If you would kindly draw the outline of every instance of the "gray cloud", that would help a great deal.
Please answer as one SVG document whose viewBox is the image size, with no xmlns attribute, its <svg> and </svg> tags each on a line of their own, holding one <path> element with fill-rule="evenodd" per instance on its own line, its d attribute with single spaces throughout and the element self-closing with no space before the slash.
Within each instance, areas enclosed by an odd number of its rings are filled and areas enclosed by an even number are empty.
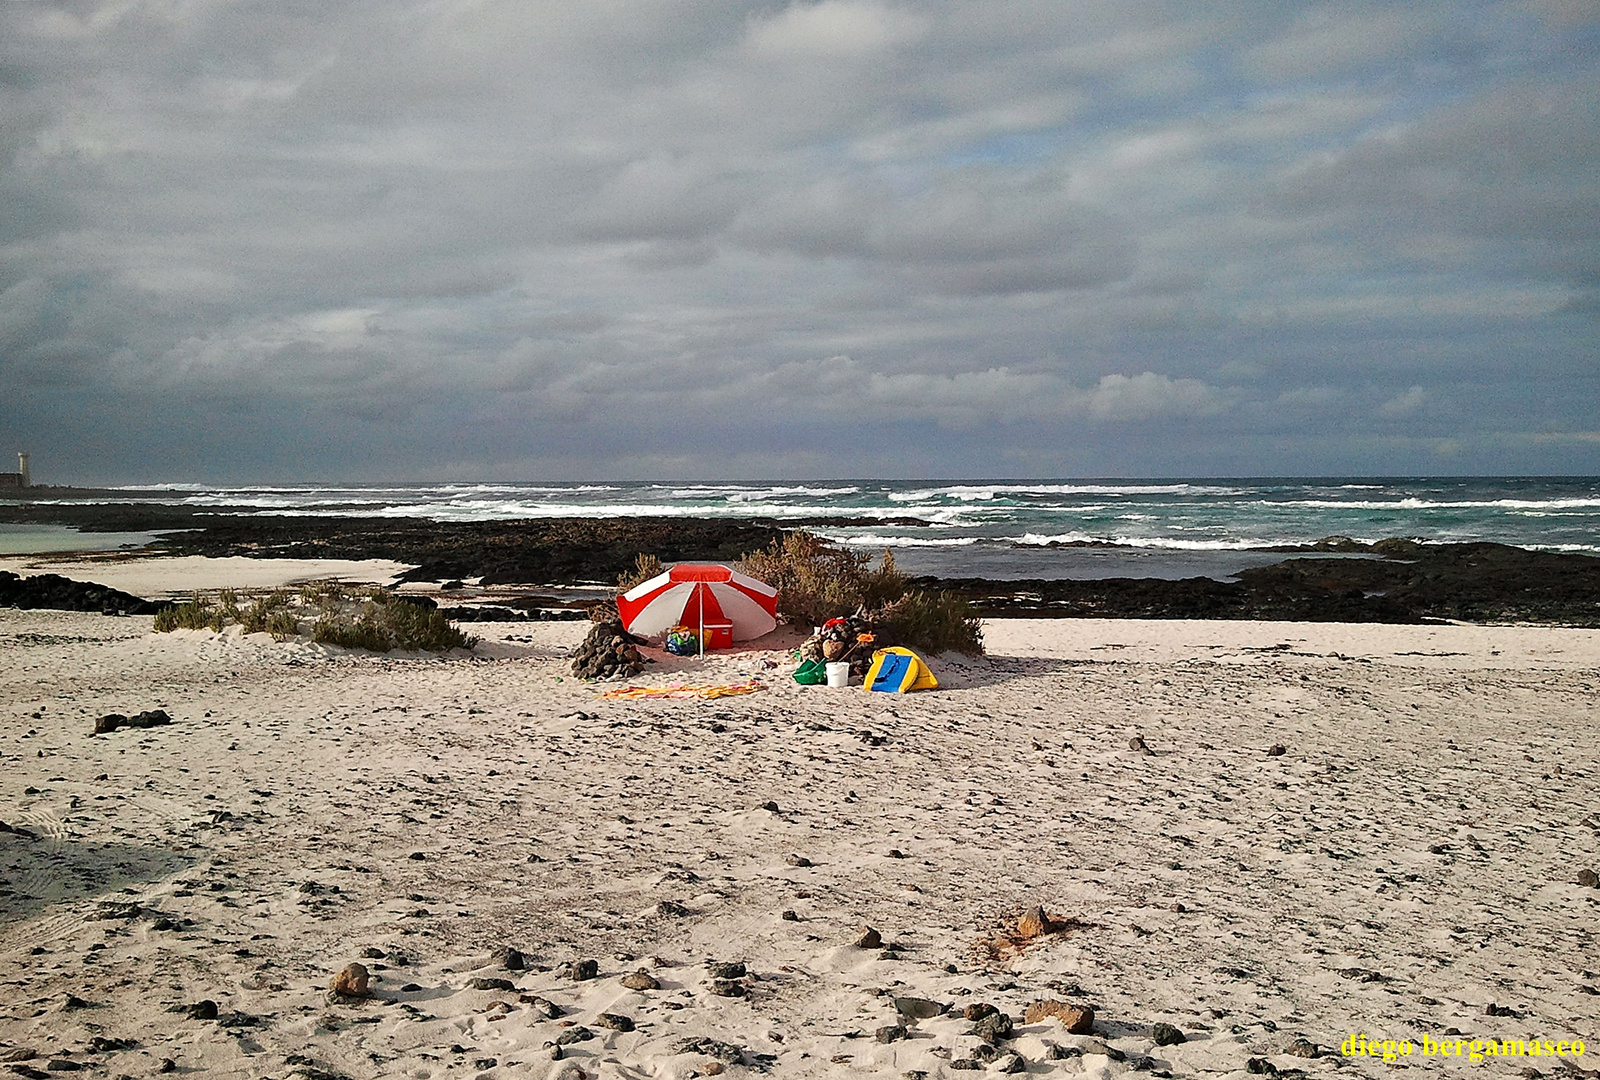
<svg viewBox="0 0 1600 1080">
<path fill-rule="evenodd" d="M 859 474 L 864 466 L 906 474 L 1473 471 L 1600 472 L 1595 297 L 1600 290 L 1599 11 L 1585 2 L 1255 3 L 837 0 L 558 2 L 363 0 L 268 8 L 129 0 L 0 4 L 0 436 L 28 446 L 49 479 Z"/>
</svg>

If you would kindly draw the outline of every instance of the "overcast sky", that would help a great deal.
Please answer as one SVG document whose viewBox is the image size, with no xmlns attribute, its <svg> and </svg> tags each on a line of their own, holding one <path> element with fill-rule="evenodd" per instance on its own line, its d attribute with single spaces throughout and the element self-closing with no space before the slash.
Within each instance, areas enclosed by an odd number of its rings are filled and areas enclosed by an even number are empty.
<svg viewBox="0 0 1600 1080">
<path fill-rule="evenodd" d="M 0 450 L 31 449 L 37 480 L 52 482 L 1330 474 L 1600 472 L 1600 0 L 1160 3 L 1155 0 L 555 0 L 0 0 Z"/>
</svg>

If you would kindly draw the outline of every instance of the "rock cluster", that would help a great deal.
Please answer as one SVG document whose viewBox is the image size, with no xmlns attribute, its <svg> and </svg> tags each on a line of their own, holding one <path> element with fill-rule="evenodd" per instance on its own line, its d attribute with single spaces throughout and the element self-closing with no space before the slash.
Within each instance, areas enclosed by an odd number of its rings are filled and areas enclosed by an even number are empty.
<svg viewBox="0 0 1600 1080">
<path fill-rule="evenodd" d="M 620 622 L 597 622 L 575 653 L 571 664 L 573 673 L 582 678 L 604 679 L 618 676 L 630 677 L 641 673 L 645 660 L 636 647 L 642 640 L 627 632 Z"/>
<path fill-rule="evenodd" d="M 103 585 L 75 581 L 56 574 L 42 574 L 24 578 L 12 572 L 0 570 L 0 607 L 15 607 L 23 609 L 48 609 L 95 612 L 111 615 L 150 615 L 164 606 Z"/>
<path fill-rule="evenodd" d="M 93 735 L 113 732 L 120 727 L 145 728 L 168 725 L 172 722 L 170 717 L 162 708 L 138 713 L 131 717 L 120 714 L 108 714 L 96 719 Z"/>
</svg>

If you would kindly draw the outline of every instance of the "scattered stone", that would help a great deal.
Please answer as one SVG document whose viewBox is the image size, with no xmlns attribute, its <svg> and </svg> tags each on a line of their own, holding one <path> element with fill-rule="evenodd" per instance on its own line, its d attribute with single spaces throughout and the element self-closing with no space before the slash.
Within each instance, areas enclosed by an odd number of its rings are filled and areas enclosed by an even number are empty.
<svg viewBox="0 0 1600 1080">
<path fill-rule="evenodd" d="M 694 1053 L 710 1057 L 727 1064 L 740 1064 L 743 1060 L 743 1051 L 740 1047 L 704 1036 L 684 1038 L 674 1045 L 674 1054 Z"/>
<path fill-rule="evenodd" d="M 477 990 L 516 990 L 515 985 L 509 980 L 503 978 L 483 977 L 477 977 L 470 980 L 470 988 Z"/>
<path fill-rule="evenodd" d="M 996 1012 L 973 1023 L 969 1034 L 977 1036 L 992 1044 L 1013 1037 L 1013 1022 L 1010 1016 L 1003 1012 Z"/>
<path fill-rule="evenodd" d="M 491 1057 L 481 1058 L 473 1060 L 473 1066 L 475 1069 L 484 1070 L 495 1068 L 498 1064 L 497 1058 Z"/>
<path fill-rule="evenodd" d="M 406 992 L 406 993 L 422 991 L 423 987 L 416 983 L 413 982 L 404 984 L 400 988 L 401 992 Z"/>
<path fill-rule="evenodd" d="M 1075 1005 L 1065 1002 L 1049 999 L 1032 1002 L 1025 1008 L 1024 1023 L 1030 1024 L 1039 1023 L 1046 1019 L 1054 1019 L 1060 1022 L 1069 1034 L 1088 1034 L 1092 1031 L 1095 1017 L 1094 1009 L 1087 1005 Z"/>
<path fill-rule="evenodd" d="M 652 990 L 660 990 L 661 983 L 642 969 L 621 979 L 621 984 L 626 988 L 639 991 Z"/>
<path fill-rule="evenodd" d="M 1135 735 L 1129 742 L 1129 749 L 1145 756 L 1149 756 L 1153 755 L 1153 751 L 1147 746 L 1142 736 Z"/>
<path fill-rule="evenodd" d="M 534 1011 L 549 1019 L 555 1019 L 563 1015 L 563 1009 L 548 999 L 541 996 L 524 994 L 519 997 L 520 1002 L 530 1005 Z"/>
<path fill-rule="evenodd" d="M 949 1061 L 948 1069 L 955 1071 L 981 1071 L 984 1067 L 982 1063 L 972 1058 L 962 1058 Z"/>
<path fill-rule="evenodd" d="M 96 1052 L 114 1052 L 135 1049 L 140 1046 L 138 1040 L 127 1038 L 109 1038 L 96 1035 L 90 1039 L 90 1046 Z"/>
<path fill-rule="evenodd" d="M 992 1045 L 986 1043 L 975 1047 L 972 1051 L 972 1058 L 986 1064 L 994 1062 L 1001 1057 L 1002 1051 Z"/>
<path fill-rule="evenodd" d="M 1287 752 L 1287 747 L 1282 744 L 1274 744 L 1267 752 L 1269 756 L 1284 756 Z"/>
<path fill-rule="evenodd" d="M 1014 1052 L 1009 1052 L 998 1059 L 994 1065 L 994 1070 L 1001 1073 L 1012 1074 L 1025 1072 L 1027 1068 L 1026 1060 Z"/>
<path fill-rule="evenodd" d="M 864 926 L 855 944 L 856 948 L 869 949 L 876 949 L 882 947 L 882 937 L 879 931 L 869 926 Z"/>
<path fill-rule="evenodd" d="M 690 914 L 689 909 L 682 904 L 671 900 L 661 900 L 656 907 L 659 914 L 670 917 L 684 917 Z"/>
<path fill-rule="evenodd" d="M 790 866 L 802 868 L 809 868 L 814 865 L 811 860 L 798 854 L 791 854 L 786 857 L 785 862 Z"/>
<path fill-rule="evenodd" d="M 877 1027 L 875 1034 L 876 1041 L 885 1044 L 907 1039 L 909 1035 L 908 1028 L 902 1024 Z"/>
<path fill-rule="evenodd" d="M 929 1019 L 944 1014 L 950 1005 L 927 999 L 912 997 L 897 997 L 892 1000 L 898 1014 L 914 1019 Z"/>
<path fill-rule="evenodd" d="M 1170 906 L 1170 910 L 1175 913 L 1184 913 L 1188 910 L 1185 905 L 1180 902 L 1174 903 Z"/>
<path fill-rule="evenodd" d="M 15 1048 L 0 1052 L 0 1062 L 19 1062 L 31 1060 L 37 1056 L 36 1051 L 29 1048 Z"/>
<path fill-rule="evenodd" d="M 779 804 L 770 800 L 762 804 L 761 808 L 773 813 L 779 813 L 780 809 Z"/>
<path fill-rule="evenodd" d="M 511 947 L 504 947 L 496 952 L 495 961 L 504 969 L 510 971 L 520 971 L 525 970 L 527 966 L 526 957 L 518 949 Z"/>
<path fill-rule="evenodd" d="M 717 962 L 713 961 L 706 964 L 708 976 L 713 979 L 731 980 L 744 978 L 748 973 L 746 965 L 742 962 Z"/>
<path fill-rule="evenodd" d="M 887 853 L 888 857 L 894 859 L 904 859 L 905 857 L 904 853 L 898 849 L 890 849 Z"/>
<path fill-rule="evenodd" d="M 1245 1068 L 1248 1073 L 1258 1075 L 1278 1075 L 1279 1069 L 1271 1062 L 1262 1058 L 1251 1058 L 1247 1060 Z"/>
<path fill-rule="evenodd" d="M 799 921 L 799 917 L 796 911 L 792 909 L 785 909 L 780 915 L 781 921 Z"/>
<path fill-rule="evenodd" d="M 563 968 L 561 973 L 564 977 L 576 981 L 582 981 L 596 978 L 598 974 L 598 961 L 591 959 L 587 959 L 570 963 Z"/>
<path fill-rule="evenodd" d="M 1593 888 L 1600 887 L 1600 875 L 1595 870 L 1589 869 L 1584 869 L 1579 872 L 1577 876 L 1577 883 L 1581 886 Z"/>
<path fill-rule="evenodd" d="M 741 982 L 724 979 L 712 979 L 709 984 L 710 992 L 718 996 L 727 997 L 743 997 L 747 995 L 747 989 Z"/>
<path fill-rule="evenodd" d="M 332 993 L 352 998 L 363 998 L 369 996 L 369 984 L 370 974 L 367 968 L 359 963 L 351 963 L 336 974 L 330 982 L 329 987 Z"/>
<path fill-rule="evenodd" d="M 171 1073 L 176 1071 L 177 1066 L 174 1060 L 170 1058 L 162 1058 L 159 1063 L 157 1072 L 163 1074 Z"/>
<path fill-rule="evenodd" d="M 962 1014 L 964 1019 L 974 1022 L 996 1014 L 999 1010 L 994 1005 L 987 1003 L 973 1003 L 964 1007 Z"/>
<path fill-rule="evenodd" d="M 113 732 L 122 727 L 142 729 L 168 725 L 172 723 L 171 718 L 162 708 L 138 713 L 131 717 L 120 714 L 106 714 L 96 720 L 93 733 L 100 734 Z"/>
<path fill-rule="evenodd" d="M 217 1002 L 209 999 L 205 999 L 186 1007 L 184 1011 L 188 1018 L 199 1020 L 216 1020 L 219 1014 Z"/>
<path fill-rule="evenodd" d="M 1186 1036 L 1181 1030 L 1171 1024 L 1163 1023 L 1156 1023 L 1151 1029 L 1151 1035 L 1157 1046 L 1167 1046 L 1180 1044 L 1186 1041 Z"/>
<path fill-rule="evenodd" d="M 1302 1058 L 1313 1059 L 1320 1057 L 1320 1052 L 1316 1044 L 1303 1038 L 1294 1040 L 1286 1049 L 1285 1053 Z"/>
<path fill-rule="evenodd" d="M 1072 1057 L 1080 1057 L 1083 1051 L 1076 1047 L 1063 1047 L 1053 1042 L 1046 1041 L 1044 1056 L 1045 1060 L 1065 1060 Z"/>
<path fill-rule="evenodd" d="M 371 946 L 362 949 L 361 956 L 368 959 L 383 959 L 385 956 L 384 950 Z"/>
<path fill-rule="evenodd" d="M 555 1041 L 556 1046 L 564 1046 L 592 1040 L 596 1037 L 591 1030 L 583 1026 L 576 1026 L 560 1034 Z"/>
<path fill-rule="evenodd" d="M 633 1031 L 635 1027 L 633 1020 L 625 1015 L 611 1013 L 601 1013 L 596 1018 L 595 1023 L 599 1026 L 620 1032 L 626 1032 Z"/>
<path fill-rule="evenodd" d="M 1017 935 L 1020 939 L 1029 940 L 1053 933 L 1063 928 L 1064 924 L 1050 918 L 1041 906 L 1035 905 L 1024 913 L 1017 926 Z"/>
</svg>

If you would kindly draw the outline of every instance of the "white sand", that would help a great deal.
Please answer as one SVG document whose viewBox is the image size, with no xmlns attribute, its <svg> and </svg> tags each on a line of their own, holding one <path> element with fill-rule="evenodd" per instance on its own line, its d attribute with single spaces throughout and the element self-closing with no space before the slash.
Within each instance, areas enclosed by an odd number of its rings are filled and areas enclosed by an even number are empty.
<svg viewBox="0 0 1600 1080">
<path fill-rule="evenodd" d="M 273 588 L 310 581 L 333 579 L 341 581 L 386 584 L 411 566 L 389 560 L 277 559 L 190 556 L 138 557 L 117 554 L 95 555 L 76 553 L 69 555 L 34 555 L 0 559 L 0 568 L 26 576 L 43 573 L 58 574 L 75 580 L 97 583 L 153 600 L 186 596 L 194 591 L 227 588 Z"/>
<path fill-rule="evenodd" d="M 762 678 L 767 692 L 715 701 L 608 701 L 567 673 L 564 657 L 587 624 L 480 624 L 480 658 L 385 658 L 206 632 L 151 635 L 148 619 L 0 610 L 0 819 L 36 835 L 0 834 L 0 1045 L 94 1066 L 96 1076 L 151 1075 L 165 1058 L 194 1076 L 684 1077 L 714 1070 L 707 1054 L 673 1052 L 699 1034 L 746 1048 L 728 1075 L 953 1076 L 979 1043 L 956 1015 L 914 1023 L 910 1040 L 878 1044 L 898 994 L 997 1005 L 1015 1017 L 1028 1074 L 1103 1077 L 1141 1067 L 1176 1075 L 1238 1073 L 1251 1057 L 1325 1076 L 1341 1062 L 1284 1054 L 1296 1038 L 1335 1048 L 1346 1035 L 1598 1038 L 1596 890 L 1575 884 L 1578 870 L 1597 866 L 1595 691 L 1600 681 L 1600 633 L 1551 629 L 1115 621 L 994 622 L 988 660 L 935 664 L 948 689 L 900 698 L 794 685 L 783 653 L 761 647 L 702 661 L 666 658 L 646 680 Z M 1032 903 L 1091 924 L 995 959 L 979 948 L 1001 919 Z M 1020 1019 L 1028 1001 L 1051 997 L 1094 1002 L 1101 1044 Z M 330 1005 L 327 979 L 372 946 L 373 1001 Z M 516 945 L 541 969 L 593 957 L 601 977 L 576 983 L 551 970 L 503 972 L 488 957 L 497 946 Z M 754 974 L 746 1000 L 709 993 L 705 960 L 744 960 Z M 173 726 L 90 736 L 95 716 L 162 706 Z M 905 946 L 898 959 L 851 946 L 864 923 Z M 571 1020 L 596 1033 L 555 1062 L 546 1048 Z M 204 998 L 221 1005 L 220 1023 L 167 1011 Z M 618 979 L 645 967 L 664 988 L 630 991 Z M 1179 1026 L 1190 1041 L 1154 1047 L 1154 1022 Z M 1561 1069 L 1546 1059 L 1490 1064 L 1494 1072 Z M 520 996 L 543 995 L 567 1011 L 550 1021 Z M 1404 1064 L 1450 1070 L 1480 1067 L 1420 1055 Z M 92 1052 L 92 1038 L 138 1040 L 137 1048 Z M 602 1011 L 632 1018 L 629 1033 L 597 1026 Z M 471 978 L 509 978 L 515 990 L 471 989 Z M 1355 1071 L 1385 1076 L 1391 1067 L 1361 1059 Z M 1053 1061 L 1048 1042 L 1083 1053 Z M 1138 732 L 1155 754 L 1129 750 Z"/>
</svg>

